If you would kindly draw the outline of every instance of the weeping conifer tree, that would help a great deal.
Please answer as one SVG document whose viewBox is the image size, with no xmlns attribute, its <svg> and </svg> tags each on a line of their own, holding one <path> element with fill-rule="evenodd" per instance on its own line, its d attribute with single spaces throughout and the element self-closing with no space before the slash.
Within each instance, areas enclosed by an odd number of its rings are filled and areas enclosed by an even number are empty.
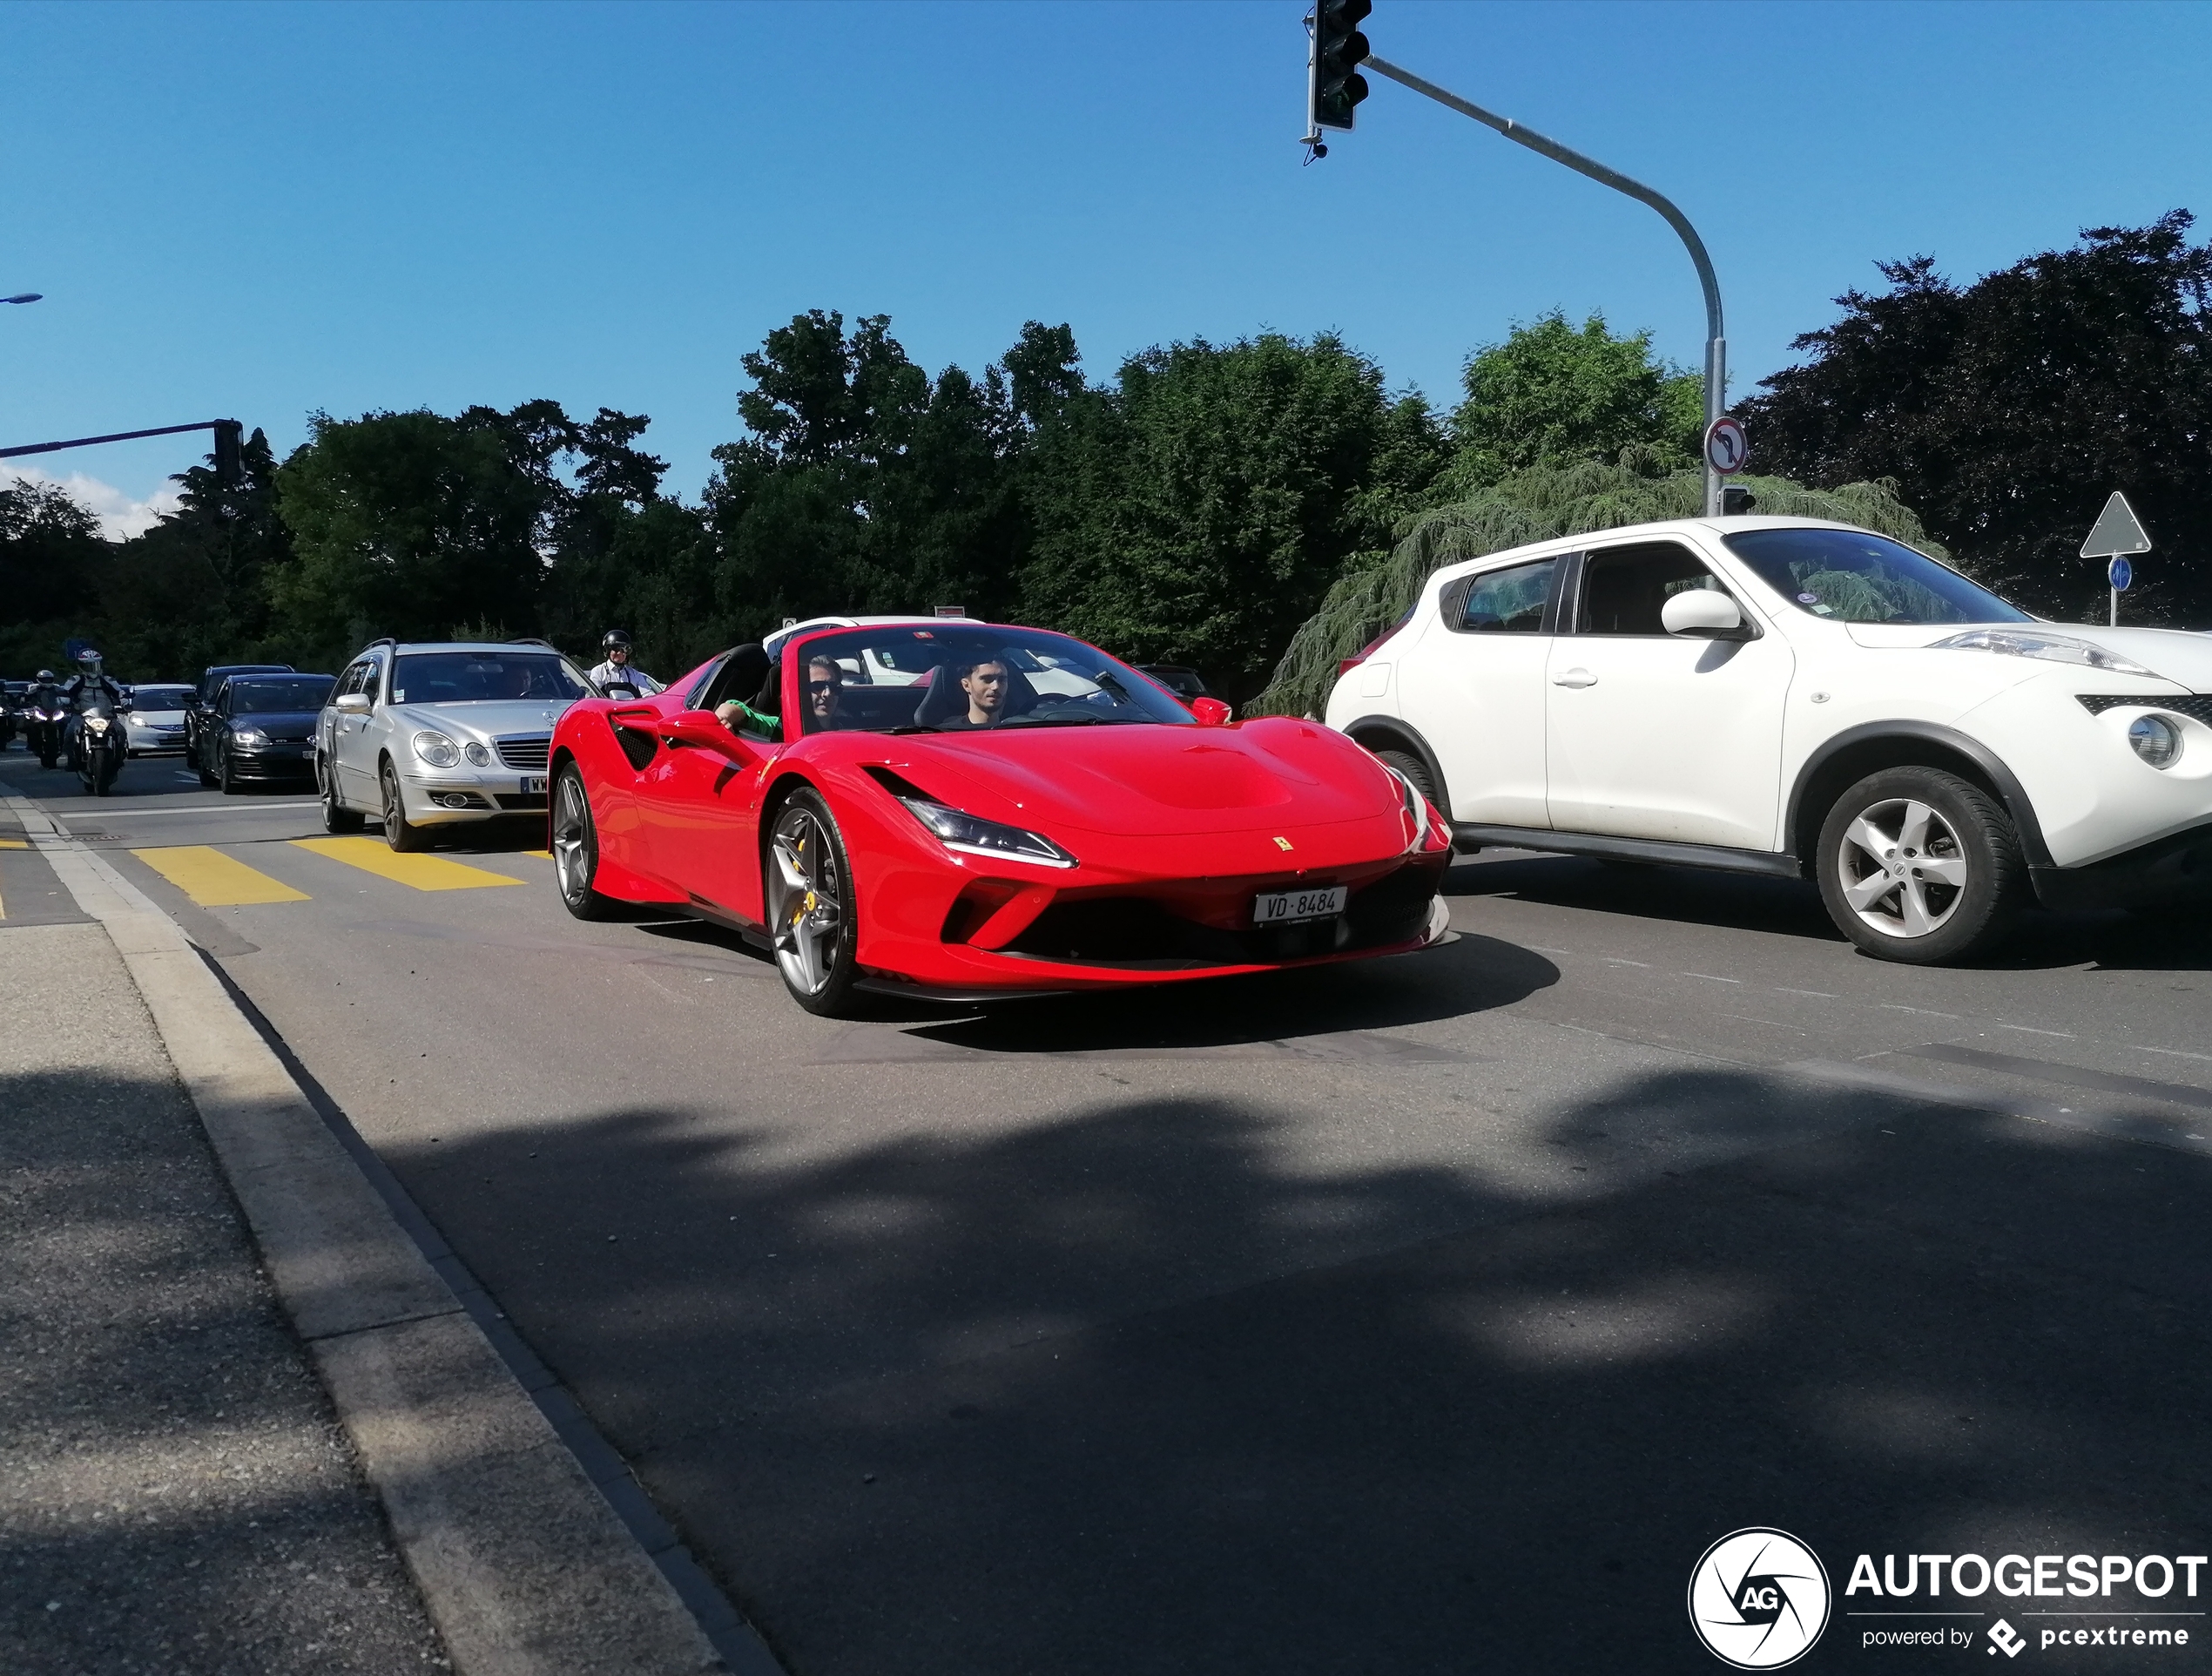
<svg viewBox="0 0 2212 1676">
<path fill-rule="evenodd" d="M 1702 472 L 1667 468 L 1671 463 L 1649 449 L 1631 446 L 1615 464 L 1593 462 L 1538 465 L 1513 472 L 1466 498 L 1431 510 L 1404 523 L 1395 549 L 1378 561 L 1347 571 L 1334 583 L 1318 611 L 1296 631 L 1266 689 L 1246 709 L 1251 715 L 1319 715 L 1338 675 L 1339 664 L 1409 612 L 1430 577 L 1443 566 L 1532 543 L 1654 521 L 1696 517 L 1703 511 Z M 1849 483 L 1831 490 L 1811 490 L 1784 478 L 1745 476 L 1734 481 L 1754 493 L 1758 513 L 1834 520 L 1875 531 L 1942 558 L 1890 480 Z"/>
</svg>

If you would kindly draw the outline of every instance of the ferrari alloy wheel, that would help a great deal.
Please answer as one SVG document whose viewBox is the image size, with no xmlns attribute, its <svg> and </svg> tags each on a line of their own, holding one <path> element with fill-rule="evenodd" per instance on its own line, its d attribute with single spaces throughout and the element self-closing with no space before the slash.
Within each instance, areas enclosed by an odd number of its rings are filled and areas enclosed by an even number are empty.
<svg viewBox="0 0 2212 1676">
<path fill-rule="evenodd" d="M 317 770 L 322 825 L 327 833 L 338 835 L 359 833 L 365 823 L 363 815 L 339 801 L 334 780 L 334 766 L 326 758 L 319 758 Z"/>
<path fill-rule="evenodd" d="M 409 822 L 406 818 L 398 775 L 389 760 L 383 762 L 380 775 L 384 839 L 389 849 L 403 853 L 420 851 L 428 848 L 429 832 L 424 828 Z"/>
<path fill-rule="evenodd" d="M 1961 958 L 1986 949 L 2003 935 L 2024 868 L 2017 836 L 2005 812 L 1985 791 L 1958 776 L 1932 768 L 1908 767 L 1879 772 L 1849 788 L 1833 807 L 1822 828 L 1817 864 L 1822 895 L 1833 921 L 1856 944 L 1885 959 L 1925 964 Z"/>
<path fill-rule="evenodd" d="M 622 904 L 594 889 L 598 866 L 598 848 L 596 827 L 581 773 L 571 764 L 563 767 L 557 778 L 553 801 L 550 845 L 561 899 L 571 916 L 581 920 L 599 920 L 610 917 Z"/>
<path fill-rule="evenodd" d="M 810 1012 L 833 1017 L 846 1011 L 856 974 L 854 954 L 857 930 L 845 851 L 833 816 L 819 794 L 806 787 L 793 793 L 775 820 L 768 846 L 765 895 L 772 943 L 779 970 L 793 998 Z"/>
</svg>

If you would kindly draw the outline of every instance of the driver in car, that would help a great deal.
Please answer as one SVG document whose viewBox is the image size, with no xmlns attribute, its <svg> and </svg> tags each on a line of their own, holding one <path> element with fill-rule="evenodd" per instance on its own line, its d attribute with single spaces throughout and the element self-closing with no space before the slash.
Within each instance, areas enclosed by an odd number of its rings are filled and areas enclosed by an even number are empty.
<svg viewBox="0 0 2212 1676">
<path fill-rule="evenodd" d="M 941 732 L 986 728 L 995 726 L 1002 719 L 1008 686 L 1008 666 L 1002 659 L 995 654 L 984 657 L 969 665 L 959 676 L 961 687 L 968 702 L 965 714 L 950 717 L 936 725 Z"/>
</svg>

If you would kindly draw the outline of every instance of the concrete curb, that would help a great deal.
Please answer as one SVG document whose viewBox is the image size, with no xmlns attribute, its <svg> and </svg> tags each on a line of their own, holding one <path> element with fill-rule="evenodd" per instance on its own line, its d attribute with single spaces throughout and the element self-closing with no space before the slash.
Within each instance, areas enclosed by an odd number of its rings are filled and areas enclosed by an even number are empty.
<svg viewBox="0 0 2212 1676">
<path fill-rule="evenodd" d="M 680 1547 L 651 1558 L 635 1534 L 639 1513 L 659 1522 L 629 1477 L 603 1488 L 514 1372 L 198 950 L 156 904 L 27 799 L 3 798 L 82 910 L 102 922 L 138 989 L 247 1220 L 279 1298 L 308 1349 L 390 1520 L 400 1550 L 462 1676 L 556 1676 L 735 1670 L 745 1676 L 781 1676 L 773 1657 L 707 1583 L 680 1594 L 669 1570 L 698 1571 Z M 613 1496 L 641 1503 L 625 1521 Z M 541 1394 L 574 1407 L 557 1388 Z"/>
</svg>

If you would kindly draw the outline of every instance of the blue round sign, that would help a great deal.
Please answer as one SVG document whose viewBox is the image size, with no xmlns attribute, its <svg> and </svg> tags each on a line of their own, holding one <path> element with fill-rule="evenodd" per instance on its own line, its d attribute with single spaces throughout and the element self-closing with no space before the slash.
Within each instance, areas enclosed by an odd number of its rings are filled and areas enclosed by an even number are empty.
<svg viewBox="0 0 2212 1676">
<path fill-rule="evenodd" d="M 2111 587 L 2116 591 L 2127 591 L 2132 585 L 2132 564 L 2127 557 L 2113 557 L 2108 563 L 2108 578 Z"/>
</svg>

